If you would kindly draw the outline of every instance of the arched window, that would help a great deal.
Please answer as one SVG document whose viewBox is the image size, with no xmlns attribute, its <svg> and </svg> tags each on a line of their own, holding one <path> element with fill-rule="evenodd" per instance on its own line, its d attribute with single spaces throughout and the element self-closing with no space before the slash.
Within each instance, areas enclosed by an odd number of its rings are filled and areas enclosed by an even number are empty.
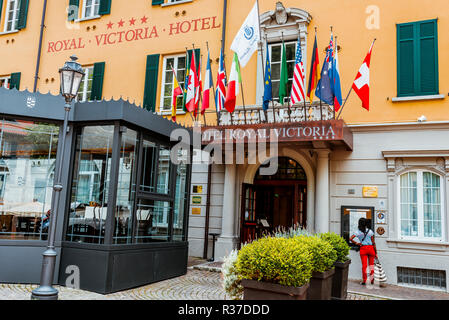
<svg viewBox="0 0 449 320">
<path fill-rule="evenodd" d="M 290 158 L 286 157 L 278 157 L 278 169 L 276 174 L 268 176 L 260 174 L 260 167 L 257 172 L 255 180 L 307 180 L 306 174 L 304 170 L 300 164 L 294 160 Z M 261 167 L 268 167 L 270 162 L 267 162 L 263 164 L 262 163 Z"/>
<path fill-rule="evenodd" d="M 404 238 L 443 241 L 443 229 L 444 207 L 443 182 L 442 177 L 432 172 L 423 170 L 416 170 L 402 174 L 399 178 L 399 227 L 400 237 Z"/>
</svg>

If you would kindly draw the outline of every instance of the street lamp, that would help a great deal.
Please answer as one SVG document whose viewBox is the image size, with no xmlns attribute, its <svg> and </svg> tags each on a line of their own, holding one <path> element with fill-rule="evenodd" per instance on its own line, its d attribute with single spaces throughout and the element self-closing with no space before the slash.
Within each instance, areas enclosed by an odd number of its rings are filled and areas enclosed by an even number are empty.
<svg viewBox="0 0 449 320">
<path fill-rule="evenodd" d="M 59 70 L 61 83 L 61 91 L 62 95 L 65 99 L 65 113 L 62 138 L 59 160 L 57 166 L 57 173 L 55 177 L 55 182 L 53 188 L 53 197 L 49 228 L 48 231 L 48 242 L 47 249 L 43 254 L 43 259 L 40 283 L 39 287 L 32 291 L 31 299 L 36 300 L 58 300 L 58 290 L 52 287 L 57 253 L 55 249 L 56 220 L 58 215 L 56 212 L 59 206 L 60 194 L 63 189 L 62 181 L 62 168 L 64 161 L 65 142 L 67 133 L 68 123 L 68 119 L 73 99 L 77 96 L 79 88 L 85 74 L 80 64 L 75 60 L 79 59 L 75 56 L 71 56 L 71 61 L 67 61 L 63 67 Z"/>
</svg>

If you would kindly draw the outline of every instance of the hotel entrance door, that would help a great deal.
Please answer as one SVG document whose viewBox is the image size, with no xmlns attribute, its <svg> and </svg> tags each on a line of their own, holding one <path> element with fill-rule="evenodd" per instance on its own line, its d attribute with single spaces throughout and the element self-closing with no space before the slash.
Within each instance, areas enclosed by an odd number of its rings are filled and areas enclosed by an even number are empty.
<svg viewBox="0 0 449 320">
<path fill-rule="evenodd" d="M 305 174 L 301 166 L 294 160 L 287 158 L 280 158 L 278 173 L 272 176 L 261 176 L 257 174 L 253 185 L 247 184 L 243 185 L 241 216 L 241 243 L 249 242 L 266 234 L 273 233 L 279 228 L 289 228 L 293 226 L 298 225 L 305 228 L 307 224 L 306 204 L 307 194 L 307 182 Z"/>
</svg>

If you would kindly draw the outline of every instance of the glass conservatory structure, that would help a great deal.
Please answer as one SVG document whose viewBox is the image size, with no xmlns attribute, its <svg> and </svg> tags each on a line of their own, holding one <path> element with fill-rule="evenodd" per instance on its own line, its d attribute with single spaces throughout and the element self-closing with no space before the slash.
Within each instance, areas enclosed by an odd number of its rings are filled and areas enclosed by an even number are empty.
<svg viewBox="0 0 449 320">
<path fill-rule="evenodd" d="M 76 103 L 71 111 L 65 149 L 61 151 L 62 122 L 64 118 L 64 102 L 61 97 L 0 89 L 0 271 L 0 283 L 39 283 L 43 253 L 47 244 L 49 220 L 53 217 L 57 218 L 56 249 L 58 256 L 54 282 L 64 286 L 73 282 L 73 275 L 79 275 L 80 289 L 103 293 L 110 293 L 186 274 L 188 254 L 187 231 L 191 168 L 192 131 L 122 100 Z M 61 195 L 59 208 L 54 208 L 56 215 L 50 215 L 52 211 L 53 180 L 56 161 L 63 151 L 66 159 L 62 167 L 64 188 Z M 170 136 L 175 129 L 184 129 L 189 139 L 180 149 L 178 141 L 171 141 Z"/>
</svg>

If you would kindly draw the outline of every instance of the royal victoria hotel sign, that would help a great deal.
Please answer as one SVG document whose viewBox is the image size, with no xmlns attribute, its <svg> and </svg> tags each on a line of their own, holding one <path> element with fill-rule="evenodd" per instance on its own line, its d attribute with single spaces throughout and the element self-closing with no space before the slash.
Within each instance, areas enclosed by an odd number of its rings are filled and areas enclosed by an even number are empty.
<svg viewBox="0 0 449 320">
<path fill-rule="evenodd" d="M 219 143 L 233 143 L 270 142 L 315 142 L 317 141 L 328 142 L 333 145 L 341 145 L 352 151 L 353 141 L 352 133 L 343 120 L 330 120 L 328 121 L 317 121 L 290 123 L 270 123 L 246 125 L 221 126 L 211 127 L 203 127 L 201 132 L 202 136 L 202 144 Z"/>
</svg>

